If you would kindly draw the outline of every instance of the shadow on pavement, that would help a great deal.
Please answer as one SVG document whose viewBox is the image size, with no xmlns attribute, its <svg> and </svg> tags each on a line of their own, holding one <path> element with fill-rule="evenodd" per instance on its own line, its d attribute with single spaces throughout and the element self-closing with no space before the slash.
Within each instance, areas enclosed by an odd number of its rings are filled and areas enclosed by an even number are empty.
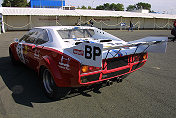
<svg viewBox="0 0 176 118">
<path fill-rule="evenodd" d="M 1 58 L 0 59 L 0 75 L 2 78 L 7 87 L 12 91 L 12 96 L 14 100 L 16 103 L 31 107 L 33 107 L 32 102 L 39 103 L 41 103 L 52 102 L 52 101 L 46 98 L 41 89 L 37 80 L 38 79 L 36 75 L 35 76 L 35 72 L 29 69 L 23 65 L 16 66 L 12 65 L 12 64 L 9 57 L 3 57 Z"/>
<path fill-rule="evenodd" d="M 42 103 L 53 102 L 53 100 L 51 100 L 45 97 L 40 86 L 37 76 L 34 71 L 30 69 L 22 64 L 15 66 L 11 63 L 10 57 L 4 57 L 0 58 L 0 75 L 8 88 L 8 89 L 12 91 L 12 96 L 14 100 L 16 103 L 31 107 L 33 107 L 32 102 L 37 103 Z M 91 91 L 92 91 L 98 94 L 102 93 L 99 91 L 94 91 L 93 87 L 89 87 L 87 90 L 87 88 L 73 89 L 69 95 L 65 98 L 61 99 L 62 100 L 70 98 L 75 96 L 82 95 L 86 97 L 91 97 L 91 95 L 87 93 Z M 87 92 L 84 92 L 85 91 Z"/>
</svg>

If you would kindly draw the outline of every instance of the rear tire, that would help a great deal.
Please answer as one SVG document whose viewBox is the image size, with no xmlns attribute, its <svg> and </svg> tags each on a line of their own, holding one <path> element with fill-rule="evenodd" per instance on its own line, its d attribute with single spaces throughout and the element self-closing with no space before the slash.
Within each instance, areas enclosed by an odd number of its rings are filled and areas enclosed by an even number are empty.
<svg viewBox="0 0 176 118">
<path fill-rule="evenodd" d="M 11 50 L 11 48 L 9 48 L 9 54 L 11 61 L 13 65 L 18 65 L 19 62 L 15 59 L 13 54 Z"/>
<path fill-rule="evenodd" d="M 67 87 L 57 87 L 54 81 L 53 77 L 50 72 L 47 68 L 44 68 L 41 73 L 41 81 L 42 87 L 46 96 L 50 99 L 55 100 L 57 100 L 65 97 L 69 94 L 71 89 Z"/>
</svg>

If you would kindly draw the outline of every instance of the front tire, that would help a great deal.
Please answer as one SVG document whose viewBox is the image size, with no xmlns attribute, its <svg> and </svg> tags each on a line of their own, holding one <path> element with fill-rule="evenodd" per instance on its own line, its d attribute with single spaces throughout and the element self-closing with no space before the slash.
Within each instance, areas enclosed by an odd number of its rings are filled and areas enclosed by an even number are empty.
<svg viewBox="0 0 176 118">
<path fill-rule="evenodd" d="M 50 99 L 55 100 L 56 100 L 66 97 L 66 95 L 68 95 L 70 91 L 70 88 L 66 87 L 57 87 L 55 83 L 52 75 L 48 69 L 46 68 L 44 68 L 41 74 L 41 79 L 42 87 L 46 96 Z"/>
</svg>

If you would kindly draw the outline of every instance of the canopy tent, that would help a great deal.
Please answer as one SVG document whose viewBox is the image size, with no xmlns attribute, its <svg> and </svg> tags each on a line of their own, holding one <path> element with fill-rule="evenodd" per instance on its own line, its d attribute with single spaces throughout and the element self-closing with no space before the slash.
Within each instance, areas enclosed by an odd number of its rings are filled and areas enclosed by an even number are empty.
<svg viewBox="0 0 176 118">
<path fill-rule="evenodd" d="M 121 29 L 125 27 L 126 28 L 128 28 L 129 22 L 132 21 L 135 27 L 135 28 L 139 29 L 144 28 L 142 29 L 152 28 L 150 29 L 161 28 L 171 28 L 172 26 L 172 21 L 176 19 L 176 15 L 163 14 L 145 13 L 130 12 L 124 11 L 118 11 L 96 10 L 84 10 L 80 9 L 72 10 L 65 10 L 54 8 L 27 8 L 7 7 L 2 7 L 0 8 L 0 12 L 2 15 L 2 25 L 4 24 L 5 29 L 8 30 L 27 30 L 33 27 L 39 26 L 54 25 L 71 25 L 80 24 L 78 25 L 86 24 L 91 20 L 93 21 L 95 26 L 99 28 L 103 28 L 110 29 L 117 28 Z M 124 25 L 122 27 L 122 24 L 126 24 Z"/>
</svg>

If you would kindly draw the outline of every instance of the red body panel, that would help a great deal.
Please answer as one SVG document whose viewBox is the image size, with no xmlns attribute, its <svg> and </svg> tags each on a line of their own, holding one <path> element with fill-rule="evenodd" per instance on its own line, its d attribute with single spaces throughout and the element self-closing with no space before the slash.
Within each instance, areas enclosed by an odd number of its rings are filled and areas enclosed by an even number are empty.
<svg viewBox="0 0 176 118">
<path fill-rule="evenodd" d="M 121 67 L 109 70 L 108 71 L 106 67 L 104 70 L 102 70 L 85 74 L 81 74 L 80 71 L 81 63 L 69 56 L 59 51 L 52 48 L 40 46 L 36 46 L 33 44 L 22 44 L 23 50 L 23 55 L 25 59 L 25 65 L 26 65 L 33 69 L 38 73 L 40 73 L 40 67 L 44 66 L 45 67 L 49 69 L 52 75 L 57 86 L 62 87 L 77 87 L 85 85 L 88 85 L 102 81 L 127 74 L 139 69 L 139 68 L 132 70 L 133 65 L 135 65 L 141 63 L 142 63 L 141 67 L 145 64 L 146 60 L 141 61 L 139 62 L 133 63 L 131 54 L 128 58 L 128 65 Z M 98 79 L 98 80 L 85 83 L 82 83 L 81 81 L 81 77 L 97 74 L 98 72 L 100 75 Z M 103 78 L 101 77 L 105 74 L 111 73 L 123 70 L 129 68 L 129 71 L 125 73 L 108 78 L 101 79 Z M 15 42 L 10 45 L 10 47 L 14 56 L 16 60 L 20 60 L 20 58 L 18 56 L 16 46 L 17 48 L 18 43 Z"/>
</svg>

